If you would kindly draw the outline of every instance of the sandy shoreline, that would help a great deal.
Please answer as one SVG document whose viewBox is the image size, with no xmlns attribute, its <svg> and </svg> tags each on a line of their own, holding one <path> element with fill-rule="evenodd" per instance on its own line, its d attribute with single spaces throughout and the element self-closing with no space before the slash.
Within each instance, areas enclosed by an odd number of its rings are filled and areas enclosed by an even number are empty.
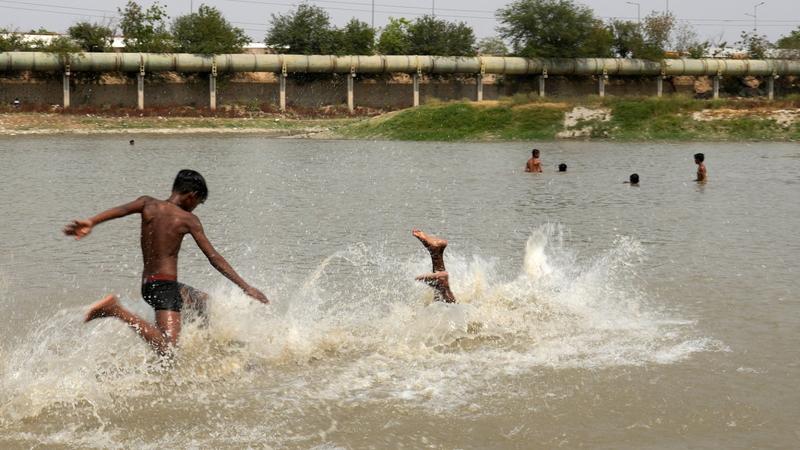
<svg viewBox="0 0 800 450">
<path fill-rule="evenodd" d="M 299 119 L 269 116 L 257 117 L 211 117 L 113 116 L 19 112 L 21 113 L 0 113 L 0 136 L 63 135 L 141 135 L 145 134 L 168 135 L 203 134 L 256 134 L 273 138 L 297 138 L 336 137 L 335 129 L 361 119 L 350 118 Z"/>
</svg>

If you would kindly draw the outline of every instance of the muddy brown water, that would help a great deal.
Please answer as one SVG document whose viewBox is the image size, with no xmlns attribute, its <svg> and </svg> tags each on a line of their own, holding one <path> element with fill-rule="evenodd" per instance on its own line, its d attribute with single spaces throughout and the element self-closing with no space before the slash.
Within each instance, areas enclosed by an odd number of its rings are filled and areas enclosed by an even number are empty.
<svg viewBox="0 0 800 450">
<path fill-rule="evenodd" d="M 430 143 L 294 140 L 209 135 L 203 136 L 137 136 L 133 147 L 124 136 L 0 137 L 0 447 L 7 448 L 744 448 L 796 448 L 800 435 L 798 272 L 800 248 L 800 145 L 787 143 Z M 184 167 L 201 171 L 209 182 L 210 198 L 197 211 L 211 240 L 241 274 L 274 300 L 268 308 L 248 300 L 210 267 L 189 237 L 184 244 L 179 277 L 213 295 L 208 327 L 188 317 L 177 361 L 165 366 L 128 328 L 111 318 L 84 325 L 79 319 L 88 304 L 108 292 L 117 292 L 126 306 L 151 319 L 152 313 L 139 296 L 138 218 L 132 217 L 100 225 L 84 242 L 60 236 L 62 224 L 144 194 L 166 197 L 175 173 Z M 450 239 L 446 259 L 459 306 L 431 303 L 431 293 L 412 278 L 430 268 L 426 253 L 409 232 L 415 226 Z M 545 174 L 524 174 L 522 169 L 533 145 L 541 147 Z M 693 183 L 695 152 L 705 152 L 710 180 L 704 187 Z M 642 176 L 639 188 L 622 184 L 633 171 Z M 555 172 L 560 162 L 568 164 L 568 173 Z"/>
</svg>

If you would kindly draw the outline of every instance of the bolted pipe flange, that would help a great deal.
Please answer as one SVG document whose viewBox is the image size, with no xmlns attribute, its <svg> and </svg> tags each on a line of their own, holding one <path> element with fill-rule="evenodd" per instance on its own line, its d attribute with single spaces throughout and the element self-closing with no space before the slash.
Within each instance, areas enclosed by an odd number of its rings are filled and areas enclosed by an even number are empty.
<svg viewBox="0 0 800 450">
<path fill-rule="evenodd" d="M 281 75 L 285 77 L 286 77 L 288 72 L 287 70 L 287 66 L 285 61 L 282 62 Z"/>
<path fill-rule="evenodd" d="M 547 68 L 545 67 L 542 72 L 542 78 L 547 79 L 548 77 L 548 75 Z"/>
<path fill-rule="evenodd" d="M 351 65 L 350 70 L 350 75 L 352 78 L 356 78 L 356 70 L 354 65 Z"/>
<path fill-rule="evenodd" d="M 215 77 L 216 77 L 218 72 L 217 67 L 216 60 L 215 57 L 212 61 L 211 70 L 211 75 Z"/>
</svg>

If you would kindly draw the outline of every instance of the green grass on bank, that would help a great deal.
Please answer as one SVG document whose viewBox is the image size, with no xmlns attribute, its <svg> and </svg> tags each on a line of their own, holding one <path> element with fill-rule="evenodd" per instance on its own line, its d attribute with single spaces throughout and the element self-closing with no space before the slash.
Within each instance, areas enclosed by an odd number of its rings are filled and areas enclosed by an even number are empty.
<svg viewBox="0 0 800 450">
<path fill-rule="evenodd" d="M 495 107 L 477 106 L 467 103 L 451 103 L 442 105 L 426 106 L 405 110 L 357 123 L 339 131 L 351 137 L 368 138 L 382 138 L 404 140 L 440 140 L 445 141 L 499 139 L 511 140 L 516 139 L 552 139 L 561 126 L 565 107 L 550 107 L 544 108 L 499 106 Z"/>
<path fill-rule="evenodd" d="M 409 109 L 359 122 L 339 130 L 344 136 L 356 138 L 379 138 L 405 140 L 433 140 L 450 141 L 473 140 L 554 140 L 559 131 L 591 128 L 588 138 L 629 140 L 800 140 L 800 121 L 787 126 L 779 124 L 772 116 L 779 110 L 795 111 L 795 120 L 800 120 L 800 98 L 794 97 L 776 101 L 733 99 L 709 101 L 680 96 L 670 96 L 661 98 L 649 97 L 640 98 L 600 97 L 552 103 L 537 99 L 524 104 L 516 98 L 480 104 L 465 102 L 429 105 Z M 577 106 L 610 110 L 611 119 L 606 121 L 594 119 L 580 121 L 573 127 L 564 129 L 564 115 Z M 695 113 L 712 116 L 714 120 L 694 120 Z"/>
</svg>

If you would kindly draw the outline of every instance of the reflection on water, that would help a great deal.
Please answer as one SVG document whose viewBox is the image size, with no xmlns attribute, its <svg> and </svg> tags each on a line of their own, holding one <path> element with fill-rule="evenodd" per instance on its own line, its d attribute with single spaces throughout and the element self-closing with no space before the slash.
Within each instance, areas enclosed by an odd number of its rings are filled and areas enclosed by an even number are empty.
<svg viewBox="0 0 800 450">
<path fill-rule="evenodd" d="M 789 388 L 800 373 L 792 355 L 797 345 L 796 286 L 798 240 L 791 234 L 800 219 L 795 189 L 785 181 L 798 179 L 800 166 L 784 158 L 760 158 L 799 153 L 795 145 L 773 144 L 731 152 L 725 145 L 541 144 L 546 173 L 534 175 L 521 172 L 529 146 L 518 144 L 441 144 L 264 140 L 252 137 L 140 138 L 132 149 L 124 138 L 48 138 L 0 140 L 3 220 L 0 243 L 0 442 L 5 447 L 55 446 L 98 447 L 375 447 L 518 448 L 593 445 L 621 448 L 684 445 L 685 441 L 785 447 L 793 441 L 798 395 Z M 187 321 L 178 360 L 167 368 L 120 322 L 79 323 L 86 304 L 109 291 L 120 293 L 125 304 L 146 317 L 153 316 L 137 293 L 141 261 L 135 217 L 102 225 L 79 244 L 57 235 L 63 222 L 144 194 L 166 196 L 177 169 L 198 169 L 209 180 L 210 200 L 197 211 L 212 241 L 240 272 L 274 300 L 269 308 L 249 300 L 210 267 L 191 241 L 185 244 L 180 279 L 214 294 L 209 327 Z M 445 257 L 459 305 L 441 305 L 412 277 L 430 269 L 427 254 L 409 232 L 414 225 L 451 239 Z M 693 183 L 692 153 L 703 151 L 715 176 L 705 187 Z M 634 170 L 643 177 L 638 190 L 622 183 Z M 571 172 L 558 175 L 549 163 L 567 161 Z"/>
</svg>

